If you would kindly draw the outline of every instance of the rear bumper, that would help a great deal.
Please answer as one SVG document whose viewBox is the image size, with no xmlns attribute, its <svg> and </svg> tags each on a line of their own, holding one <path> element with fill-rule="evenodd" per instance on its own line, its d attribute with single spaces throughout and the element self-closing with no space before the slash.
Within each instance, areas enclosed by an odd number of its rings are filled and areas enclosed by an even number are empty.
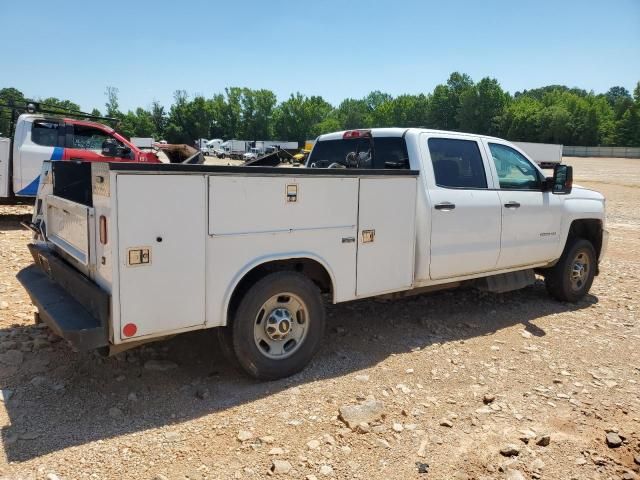
<svg viewBox="0 0 640 480">
<path fill-rule="evenodd" d="M 90 350 L 109 345 L 110 295 L 47 248 L 39 245 L 29 244 L 29 249 L 34 259 L 35 264 L 25 268 L 18 273 L 17 277 L 31 298 L 34 305 L 38 308 L 40 317 L 55 333 L 69 341 L 73 346 L 80 350 Z"/>
</svg>

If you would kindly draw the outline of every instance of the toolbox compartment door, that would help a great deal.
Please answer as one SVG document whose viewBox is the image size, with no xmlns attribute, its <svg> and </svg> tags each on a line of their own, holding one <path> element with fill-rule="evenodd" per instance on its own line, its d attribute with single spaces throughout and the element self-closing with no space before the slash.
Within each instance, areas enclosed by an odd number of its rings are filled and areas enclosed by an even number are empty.
<svg viewBox="0 0 640 480">
<path fill-rule="evenodd" d="M 116 343 L 126 340 L 171 333 L 204 324 L 205 318 L 205 287 L 206 185 L 205 177 L 197 175 L 150 175 L 133 174 L 117 176 L 118 275 L 119 321 L 114 323 L 114 335 Z"/>
<path fill-rule="evenodd" d="M 360 178 L 358 227 L 357 274 L 357 296 L 368 296 L 410 288 L 413 282 L 415 255 L 415 223 L 416 177 L 399 177 L 397 178 Z"/>
</svg>

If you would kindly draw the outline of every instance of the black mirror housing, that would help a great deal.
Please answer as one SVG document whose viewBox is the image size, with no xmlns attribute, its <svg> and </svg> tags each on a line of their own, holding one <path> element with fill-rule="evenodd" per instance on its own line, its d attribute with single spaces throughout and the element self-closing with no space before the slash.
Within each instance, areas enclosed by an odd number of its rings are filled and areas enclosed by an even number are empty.
<svg viewBox="0 0 640 480">
<path fill-rule="evenodd" d="M 112 139 L 108 139 L 103 142 L 102 147 L 102 154 L 103 156 L 112 157 L 117 157 L 118 155 L 118 146 L 116 142 Z"/>
<path fill-rule="evenodd" d="M 129 147 L 123 146 L 125 147 L 117 147 L 117 157 L 123 158 L 127 157 L 131 153 L 131 149 Z"/>
<path fill-rule="evenodd" d="M 570 194 L 572 190 L 573 176 L 573 170 L 572 166 L 561 164 L 557 164 L 554 168 L 554 174 L 552 180 L 552 194 L 565 195 Z"/>
</svg>

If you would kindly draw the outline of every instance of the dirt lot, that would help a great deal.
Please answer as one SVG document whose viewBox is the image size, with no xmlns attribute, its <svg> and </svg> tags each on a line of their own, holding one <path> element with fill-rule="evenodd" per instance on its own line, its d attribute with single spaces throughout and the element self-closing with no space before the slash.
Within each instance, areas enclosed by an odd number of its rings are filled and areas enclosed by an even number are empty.
<svg viewBox="0 0 640 480">
<path fill-rule="evenodd" d="M 76 352 L 45 329 L 33 327 L 33 307 L 15 278 L 16 272 L 31 262 L 25 246 L 30 235 L 18 225 L 27 208 L 0 207 L 0 310 L 0 421 L 1 431 L 0 478 L 107 479 L 295 478 L 426 479 L 640 479 L 640 300 L 640 160 L 567 159 L 576 168 L 576 182 L 603 192 L 608 197 L 609 250 L 589 297 L 574 306 L 550 300 L 541 282 L 520 292 L 497 295 L 473 291 L 447 292 L 391 302 L 368 300 L 328 307 L 329 326 L 322 350 L 308 369 L 291 379 L 259 384 L 237 373 L 222 359 L 210 334 L 190 334 L 106 359 Z M 361 404 L 369 397 L 382 402 L 381 418 L 352 431 L 338 418 L 341 406 Z M 173 368 L 162 371 L 147 368 L 157 359 L 169 361 L 161 364 Z"/>
</svg>

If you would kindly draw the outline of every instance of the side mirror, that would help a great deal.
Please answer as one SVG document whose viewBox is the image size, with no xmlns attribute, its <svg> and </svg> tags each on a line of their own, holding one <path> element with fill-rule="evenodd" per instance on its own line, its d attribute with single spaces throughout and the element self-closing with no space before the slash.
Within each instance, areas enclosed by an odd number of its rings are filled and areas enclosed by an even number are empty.
<svg viewBox="0 0 640 480">
<path fill-rule="evenodd" d="M 570 194 L 572 190 L 573 176 L 573 168 L 570 166 L 562 164 L 557 164 L 554 168 L 554 173 L 552 181 L 552 193 L 562 195 Z"/>
<path fill-rule="evenodd" d="M 108 139 L 103 142 L 102 147 L 102 154 L 103 156 L 112 157 L 117 157 L 118 155 L 118 146 L 115 140 L 111 139 Z"/>
<path fill-rule="evenodd" d="M 123 146 L 125 147 L 117 147 L 117 157 L 123 158 L 127 157 L 131 153 L 131 149 L 129 147 Z"/>
</svg>

